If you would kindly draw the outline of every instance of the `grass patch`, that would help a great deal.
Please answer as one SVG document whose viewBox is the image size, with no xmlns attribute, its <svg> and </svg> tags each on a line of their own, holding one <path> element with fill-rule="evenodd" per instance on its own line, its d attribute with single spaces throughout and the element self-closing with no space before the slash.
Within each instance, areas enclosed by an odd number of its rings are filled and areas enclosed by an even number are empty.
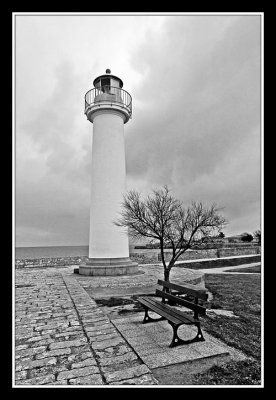
<svg viewBox="0 0 276 400">
<path fill-rule="evenodd" d="M 213 336 L 221 340 L 227 344 L 241 351 L 252 359 L 250 360 L 232 362 L 222 366 L 214 366 L 206 372 L 195 376 L 196 382 L 201 384 L 260 384 L 261 368 L 260 364 L 261 360 L 261 289 L 260 276 L 256 275 L 223 275 L 207 274 L 205 278 L 205 285 L 212 294 L 213 298 L 209 308 L 219 308 L 232 311 L 240 318 L 231 318 L 218 315 L 212 320 L 207 316 L 201 319 L 204 330 Z"/>
<path fill-rule="evenodd" d="M 230 318 L 223 316 L 218 316 L 210 321 L 209 316 L 202 319 L 204 329 L 212 335 L 222 340 L 229 345 L 241 351 L 250 357 L 260 360 L 261 354 L 261 291 L 260 276 L 256 275 L 233 275 L 207 274 L 205 280 L 206 286 L 213 296 L 210 306 L 214 303 L 216 309 L 220 308 L 233 311 L 239 318 Z"/>
<path fill-rule="evenodd" d="M 197 374 L 193 377 L 194 384 L 201 385 L 218 385 L 216 384 L 225 385 L 260 385 L 261 381 L 260 376 L 261 376 L 261 372 L 259 363 L 254 360 L 243 360 L 245 361 L 231 362 L 225 365 L 216 365 L 212 367 L 205 373 Z"/>
<path fill-rule="evenodd" d="M 248 267 L 244 268 L 234 269 L 230 269 L 226 271 L 224 271 L 225 273 L 230 272 L 234 272 L 251 273 L 261 273 L 261 265 L 257 265 L 257 266 Z"/>
</svg>

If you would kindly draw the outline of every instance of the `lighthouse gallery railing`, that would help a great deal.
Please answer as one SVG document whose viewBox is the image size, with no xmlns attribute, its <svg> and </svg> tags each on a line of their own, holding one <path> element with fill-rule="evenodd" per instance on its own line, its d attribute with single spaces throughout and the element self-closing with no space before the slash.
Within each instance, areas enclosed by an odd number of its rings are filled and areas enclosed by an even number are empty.
<svg viewBox="0 0 276 400">
<path fill-rule="evenodd" d="M 130 94 L 126 91 L 122 89 L 117 87 L 107 86 L 103 86 L 95 88 L 88 91 L 85 95 L 85 112 L 88 107 L 94 105 L 101 102 L 108 103 L 110 102 L 110 104 L 115 103 L 116 105 L 120 105 L 125 108 L 129 111 L 131 118 L 132 110 L 132 98 Z"/>
</svg>

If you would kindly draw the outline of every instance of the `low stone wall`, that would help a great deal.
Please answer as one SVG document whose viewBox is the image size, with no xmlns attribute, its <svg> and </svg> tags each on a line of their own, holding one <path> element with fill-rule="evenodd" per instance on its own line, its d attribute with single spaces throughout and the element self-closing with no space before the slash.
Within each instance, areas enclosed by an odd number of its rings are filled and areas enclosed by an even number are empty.
<svg viewBox="0 0 276 400">
<path fill-rule="evenodd" d="M 238 247 L 229 247 L 218 248 L 199 250 L 188 250 L 183 254 L 179 258 L 179 260 L 190 260 L 211 258 L 232 257 L 232 256 L 247 255 L 260 254 L 261 250 L 260 246 L 242 246 Z M 140 253 L 135 253 L 131 254 L 131 257 L 139 258 L 142 260 L 147 260 L 151 259 L 160 262 L 161 260 L 160 249 L 155 249 L 144 254 L 139 252 Z M 171 257 L 172 251 L 168 249 L 165 252 L 165 260 L 168 261 Z M 145 261 L 140 263 L 146 263 Z"/>
<path fill-rule="evenodd" d="M 231 248 L 225 248 L 219 249 L 219 256 L 217 257 L 228 257 L 240 255 L 246 255 L 259 254 L 261 253 L 260 246 L 251 246 L 253 247 L 249 247 Z"/>
<path fill-rule="evenodd" d="M 49 267 L 65 266 L 72 265 L 78 265 L 82 262 L 84 262 L 89 258 L 84 256 L 85 257 L 62 257 L 50 258 L 28 259 L 16 259 L 15 261 L 15 265 L 16 269 L 21 268 L 28 268 Z"/>
<path fill-rule="evenodd" d="M 248 264 L 252 263 L 261 262 L 261 255 L 249 255 L 248 257 L 244 256 L 239 257 L 239 256 L 227 258 L 219 258 L 206 260 L 184 261 L 186 262 L 176 264 L 177 267 L 179 267 L 191 269 L 203 269 L 223 267 L 234 266 L 244 264 Z"/>
</svg>

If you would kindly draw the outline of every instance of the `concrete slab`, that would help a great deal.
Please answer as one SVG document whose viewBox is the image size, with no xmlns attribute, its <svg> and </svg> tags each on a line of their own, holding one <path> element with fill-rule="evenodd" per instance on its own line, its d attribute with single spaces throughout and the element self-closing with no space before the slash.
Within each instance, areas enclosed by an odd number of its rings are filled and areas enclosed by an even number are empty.
<svg viewBox="0 0 276 400">
<path fill-rule="evenodd" d="M 124 318 L 117 318 L 111 321 L 117 329 L 146 365 L 151 369 L 156 368 L 203 359 L 211 357 L 216 357 L 227 356 L 230 354 L 228 346 L 204 332 L 205 342 L 198 342 L 173 348 L 169 347 L 172 337 L 172 329 L 166 320 L 153 323 L 144 324 L 142 323 L 144 312 L 132 316 L 128 316 Z M 182 326 L 179 330 L 179 336 L 186 339 L 194 337 L 196 332 L 195 327 L 189 326 Z"/>
<path fill-rule="evenodd" d="M 75 274 L 75 278 L 79 283 L 87 292 L 92 298 L 97 299 L 115 297 L 120 297 L 155 293 L 157 285 L 157 279 L 164 279 L 164 270 L 162 266 L 154 264 L 152 265 L 139 265 L 140 274 L 134 276 L 128 275 L 123 276 L 105 277 L 86 276 Z M 171 272 L 171 280 L 178 284 L 190 283 L 204 288 L 204 274 L 196 270 L 190 270 L 186 268 L 174 268 Z"/>
</svg>

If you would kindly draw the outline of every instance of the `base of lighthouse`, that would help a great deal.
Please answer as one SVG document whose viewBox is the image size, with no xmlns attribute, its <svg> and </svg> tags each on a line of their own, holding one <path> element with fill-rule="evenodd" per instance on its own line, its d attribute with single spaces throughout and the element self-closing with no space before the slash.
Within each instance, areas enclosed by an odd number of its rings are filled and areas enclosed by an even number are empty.
<svg viewBox="0 0 276 400">
<path fill-rule="evenodd" d="M 132 261 L 127 256 L 123 258 L 89 258 L 87 262 L 83 264 L 80 264 L 79 269 L 79 275 L 96 276 L 107 276 L 130 275 L 134 275 L 139 273 L 138 264 Z"/>
</svg>

